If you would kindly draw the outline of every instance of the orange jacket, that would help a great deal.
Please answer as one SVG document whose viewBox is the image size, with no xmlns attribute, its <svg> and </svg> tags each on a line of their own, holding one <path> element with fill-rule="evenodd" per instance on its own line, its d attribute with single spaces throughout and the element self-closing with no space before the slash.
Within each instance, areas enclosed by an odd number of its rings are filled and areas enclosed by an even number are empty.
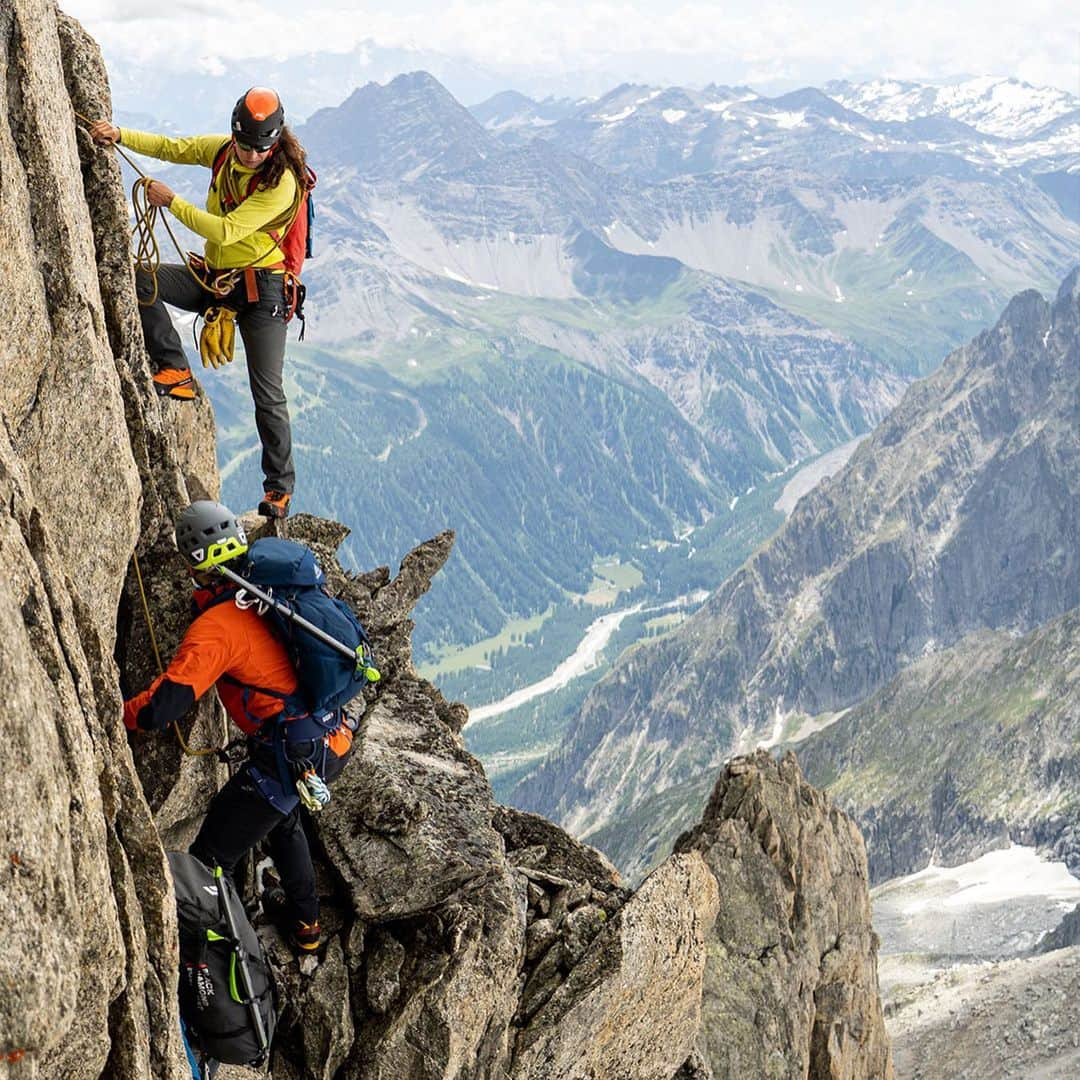
<svg viewBox="0 0 1080 1080">
<path fill-rule="evenodd" d="M 146 690 L 124 703 L 124 724 L 129 728 L 165 728 L 184 713 L 215 684 L 227 713 L 246 735 L 258 731 L 259 722 L 282 711 L 281 699 L 257 692 L 250 693 L 245 710 L 244 688 L 221 678 L 226 675 L 247 687 L 262 687 L 288 695 L 297 689 L 297 677 L 286 650 L 253 608 L 239 608 L 231 599 L 206 607 L 222 591 L 198 590 L 193 601 L 201 610 L 190 626 L 168 668 Z"/>
</svg>

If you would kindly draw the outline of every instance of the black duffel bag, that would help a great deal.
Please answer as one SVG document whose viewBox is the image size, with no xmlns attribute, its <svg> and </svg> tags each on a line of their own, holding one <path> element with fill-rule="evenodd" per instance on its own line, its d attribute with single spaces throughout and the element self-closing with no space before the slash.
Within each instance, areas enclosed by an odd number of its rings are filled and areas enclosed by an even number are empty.
<svg viewBox="0 0 1080 1080">
<path fill-rule="evenodd" d="M 217 867 L 211 869 L 189 853 L 167 853 L 174 882 L 179 924 L 180 966 L 179 990 L 180 1008 L 191 1043 L 205 1056 L 224 1063 L 260 1065 L 267 1059 L 276 1022 L 273 978 L 263 948 L 228 877 Z"/>
</svg>

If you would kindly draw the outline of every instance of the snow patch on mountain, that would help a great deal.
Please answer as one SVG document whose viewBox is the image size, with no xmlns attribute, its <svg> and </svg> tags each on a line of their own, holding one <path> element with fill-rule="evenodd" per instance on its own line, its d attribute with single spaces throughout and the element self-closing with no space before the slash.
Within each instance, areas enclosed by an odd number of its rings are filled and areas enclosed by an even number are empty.
<svg viewBox="0 0 1080 1080">
<path fill-rule="evenodd" d="M 616 113 L 602 115 L 598 115 L 594 118 L 604 124 L 614 124 L 619 123 L 628 118 L 636 111 L 636 105 L 630 105 Z"/>
<path fill-rule="evenodd" d="M 955 867 L 930 866 L 917 873 L 882 884 L 873 890 L 874 923 L 883 940 L 883 953 L 946 953 L 996 957 L 1018 953 L 1035 945 L 1040 937 L 1059 923 L 1062 916 L 1080 900 L 1080 881 L 1070 874 L 1064 863 L 1044 860 L 1032 847 L 1011 845 Z"/>
<path fill-rule="evenodd" d="M 429 219 L 415 200 L 375 198 L 371 205 L 371 217 L 388 237 L 391 246 L 397 255 L 434 274 L 477 287 L 531 297 L 569 298 L 579 296 L 572 280 L 572 260 L 566 253 L 562 235 L 546 234 L 528 236 L 503 234 L 455 237 L 447 236 Z"/>
<path fill-rule="evenodd" d="M 969 125 L 981 133 L 1005 139 L 1029 138 L 1050 123 L 1080 108 L 1080 97 L 1055 88 L 1036 87 L 1018 80 L 983 76 L 940 87 L 913 82 L 876 80 L 864 83 L 830 82 L 824 92 L 846 108 L 878 121 L 905 122 L 924 117 L 945 116 Z"/>
<path fill-rule="evenodd" d="M 790 130 L 808 126 L 806 119 L 806 112 L 804 110 L 796 112 L 783 111 L 770 114 L 770 118 L 780 129 Z"/>
</svg>

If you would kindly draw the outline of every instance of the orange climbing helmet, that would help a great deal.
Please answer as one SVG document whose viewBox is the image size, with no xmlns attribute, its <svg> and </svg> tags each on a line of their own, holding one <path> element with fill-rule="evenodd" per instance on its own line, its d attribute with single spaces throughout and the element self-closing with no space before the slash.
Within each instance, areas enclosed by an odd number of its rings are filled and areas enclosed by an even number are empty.
<svg viewBox="0 0 1080 1080">
<path fill-rule="evenodd" d="M 232 112 L 231 131 L 236 141 L 243 146 L 261 152 L 271 149 L 279 139 L 285 120 L 284 110 L 277 92 L 265 87 L 251 87 L 238 100 Z"/>
</svg>

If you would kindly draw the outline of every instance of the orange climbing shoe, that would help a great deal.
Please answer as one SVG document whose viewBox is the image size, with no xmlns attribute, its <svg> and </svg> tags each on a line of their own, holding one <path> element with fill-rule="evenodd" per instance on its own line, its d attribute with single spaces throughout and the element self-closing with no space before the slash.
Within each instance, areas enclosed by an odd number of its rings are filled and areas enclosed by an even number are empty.
<svg viewBox="0 0 1080 1080">
<path fill-rule="evenodd" d="M 291 498 L 291 493 L 272 490 L 264 492 L 264 499 L 258 505 L 257 509 L 259 514 L 269 518 L 283 519 L 288 515 Z"/>
<path fill-rule="evenodd" d="M 166 396 L 182 400 L 192 400 L 195 396 L 194 382 L 190 369 L 165 368 L 153 375 L 153 382 L 158 396 Z"/>
<path fill-rule="evenodd" d="M 305 953 L 313 953 L 317 951 L 321 942 L 321 932 L 318 920 L 310 924 L 297 920 L 289 939 L 290 943 L 297 951 Z"/>
</svg>

